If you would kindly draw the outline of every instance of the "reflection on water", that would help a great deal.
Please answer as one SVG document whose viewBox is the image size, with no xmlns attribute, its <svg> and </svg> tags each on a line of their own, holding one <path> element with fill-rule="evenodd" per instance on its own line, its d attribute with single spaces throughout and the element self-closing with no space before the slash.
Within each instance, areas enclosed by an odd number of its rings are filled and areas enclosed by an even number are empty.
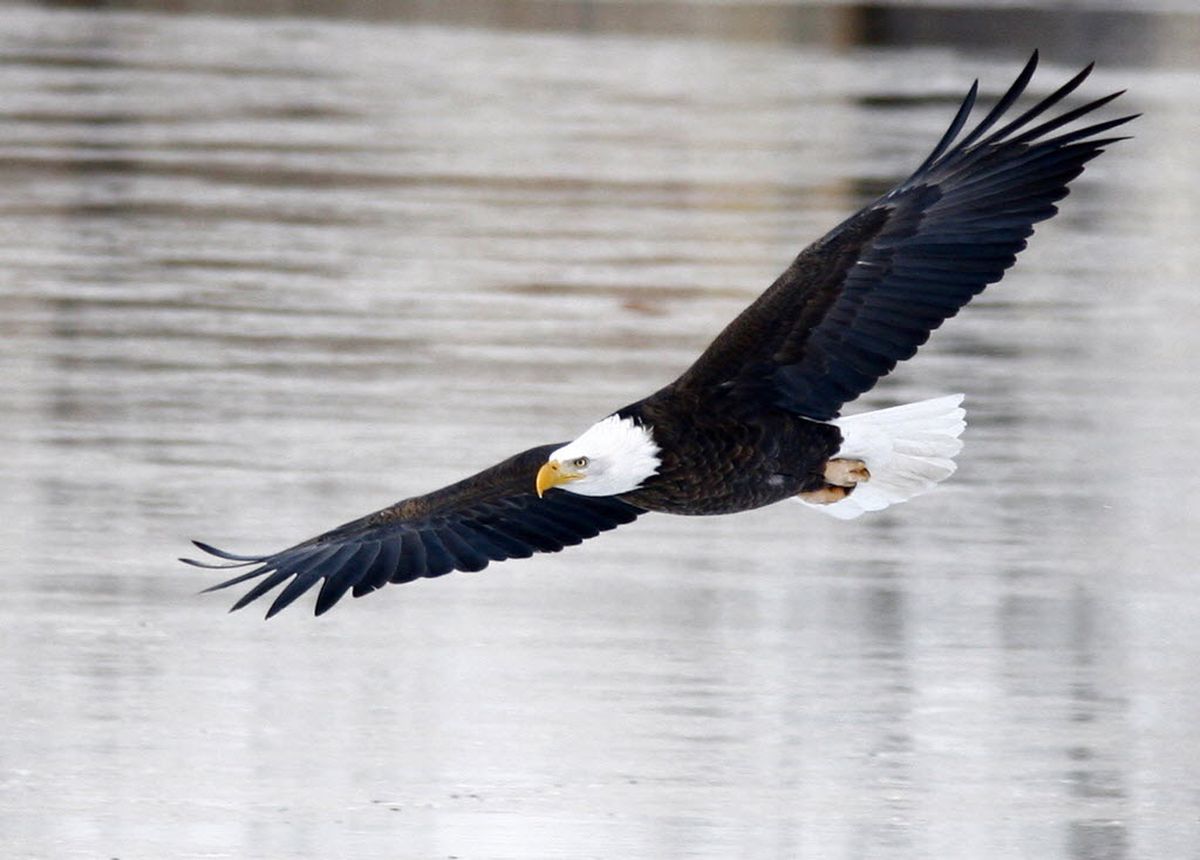
<svg viewBox="0 0 1200 860">
<path fill-rule="evenodd" d="M 670 379 L 797 249 L 925 156 L 972 77 L 997 94 L 1026 57 L 1024 29 L 986 58 L 973 49 L 1010 11 L 504 2 L 481 24 L 482 7 L 459 3 L 307 8 L 258 17 L 8 8 L 0 32 L 0 264 L 0 537 L 4 544 L 0 810 L 9 856 L 914 857 L 1187 857 L 1200 839 L 1197 610 L 1194 421 L 1195 246 L 1197 159 L 1196 15 L 1186 10 L 1044 13 L 1042 92 L 1094 48 L 1104 61 L 1088 93 L 1128 86 L 1139 138 L 1100 159 L 1007 281 L 946 327 L 920 357 L 865 400 L 873 406 L 965 389 L 971 425 L 959 475 L 937 493 L 861 523 L 831 523 L 788 505 L 710 522 L 647 518 L 579 550 L 382 592 L 317 620 L 293 610 L 267 624 L 194 592 L 211 581 L 172 563 L 191 535 L 266 550 L 476 469 L 528 444 L 569 437 L 601 414 Z M 1107 51 L 1110 16 L 1120 18 L 1120 50 Z"/>
</svg>

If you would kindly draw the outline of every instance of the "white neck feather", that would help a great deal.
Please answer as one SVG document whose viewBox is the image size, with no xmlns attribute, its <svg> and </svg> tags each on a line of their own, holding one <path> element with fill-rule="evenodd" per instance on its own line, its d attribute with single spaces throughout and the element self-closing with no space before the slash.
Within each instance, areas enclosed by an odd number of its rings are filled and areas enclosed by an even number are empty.
<svg viewBox="0 0 1200 860">
<path fill-rule="evenodd" d="M 581 457 L 587 458 L 587 464 L 582 478 L 563 485 L 562 489 L 582 495 L 605 496 L 629 492 L 641 486 L 644 481 L 657 472 L 660 465 L 659 447 L 655 442 L 650 428 L 644 427 L 631 418 L 623 418 L 614 414 L 593 425 L 576 439 L 551 454 L 551 459 L 566 463 Z"/>
</svg>

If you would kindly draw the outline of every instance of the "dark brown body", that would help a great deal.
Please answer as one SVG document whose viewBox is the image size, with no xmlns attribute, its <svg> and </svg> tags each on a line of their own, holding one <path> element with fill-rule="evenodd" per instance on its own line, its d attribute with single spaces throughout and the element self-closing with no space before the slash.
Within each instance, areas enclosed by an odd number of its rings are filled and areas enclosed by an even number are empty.
<svg viewBox="0 0 1200 860">
<path fill-rule="evenodd" d="M 740 403 L 735 391 L 728 389 L 699 397 L 669 387 L 618 412 L 650 428 L 663 459 L 658 472 L 635 491 L 621 496 L 625 501 L 649 511 L 686 515 L 711 515 L 732 513 L 765 506 L 824 486 L 823 466 L 839 449 L 842 434 L 833 425 L 806 419 L 784 410 Z"/>
</svg>

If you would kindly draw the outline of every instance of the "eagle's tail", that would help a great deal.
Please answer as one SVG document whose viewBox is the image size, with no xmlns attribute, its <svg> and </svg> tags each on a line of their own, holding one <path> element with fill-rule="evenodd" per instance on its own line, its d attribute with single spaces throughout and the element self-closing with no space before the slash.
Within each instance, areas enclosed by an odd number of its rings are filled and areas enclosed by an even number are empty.
<svg viewBox="0 0 1200 860">
<path fill-rule="evenodd" d="M 954 458 L 963 447 L 959 437 L 966 425 L 961 393 L 836 419 L 832 423 L 841 430 L 844 438 L 836 458 L 863 460 L 870 474 L 870 480 L 857 484 L 849 496 L 831 504 L 811 505 L 839 519 L 852 519 L 868 511 L 880 510 L 925 492 L 950 476 L 956 469 Z"/>
</svg>

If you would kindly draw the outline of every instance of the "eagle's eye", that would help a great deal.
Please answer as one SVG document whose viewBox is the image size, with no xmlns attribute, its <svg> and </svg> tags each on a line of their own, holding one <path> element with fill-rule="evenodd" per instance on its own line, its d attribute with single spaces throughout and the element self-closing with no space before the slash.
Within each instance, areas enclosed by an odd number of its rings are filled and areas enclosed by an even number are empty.
<svg viewBox="0 0 1200 860">
<path fill-rule="evenodd" d="M 589 463 L 589 459 L 586 457 L 578 457 L 572 461 L 572 466 L 578 469 L 582 469 L 587 467 Z"/>
</svg>

